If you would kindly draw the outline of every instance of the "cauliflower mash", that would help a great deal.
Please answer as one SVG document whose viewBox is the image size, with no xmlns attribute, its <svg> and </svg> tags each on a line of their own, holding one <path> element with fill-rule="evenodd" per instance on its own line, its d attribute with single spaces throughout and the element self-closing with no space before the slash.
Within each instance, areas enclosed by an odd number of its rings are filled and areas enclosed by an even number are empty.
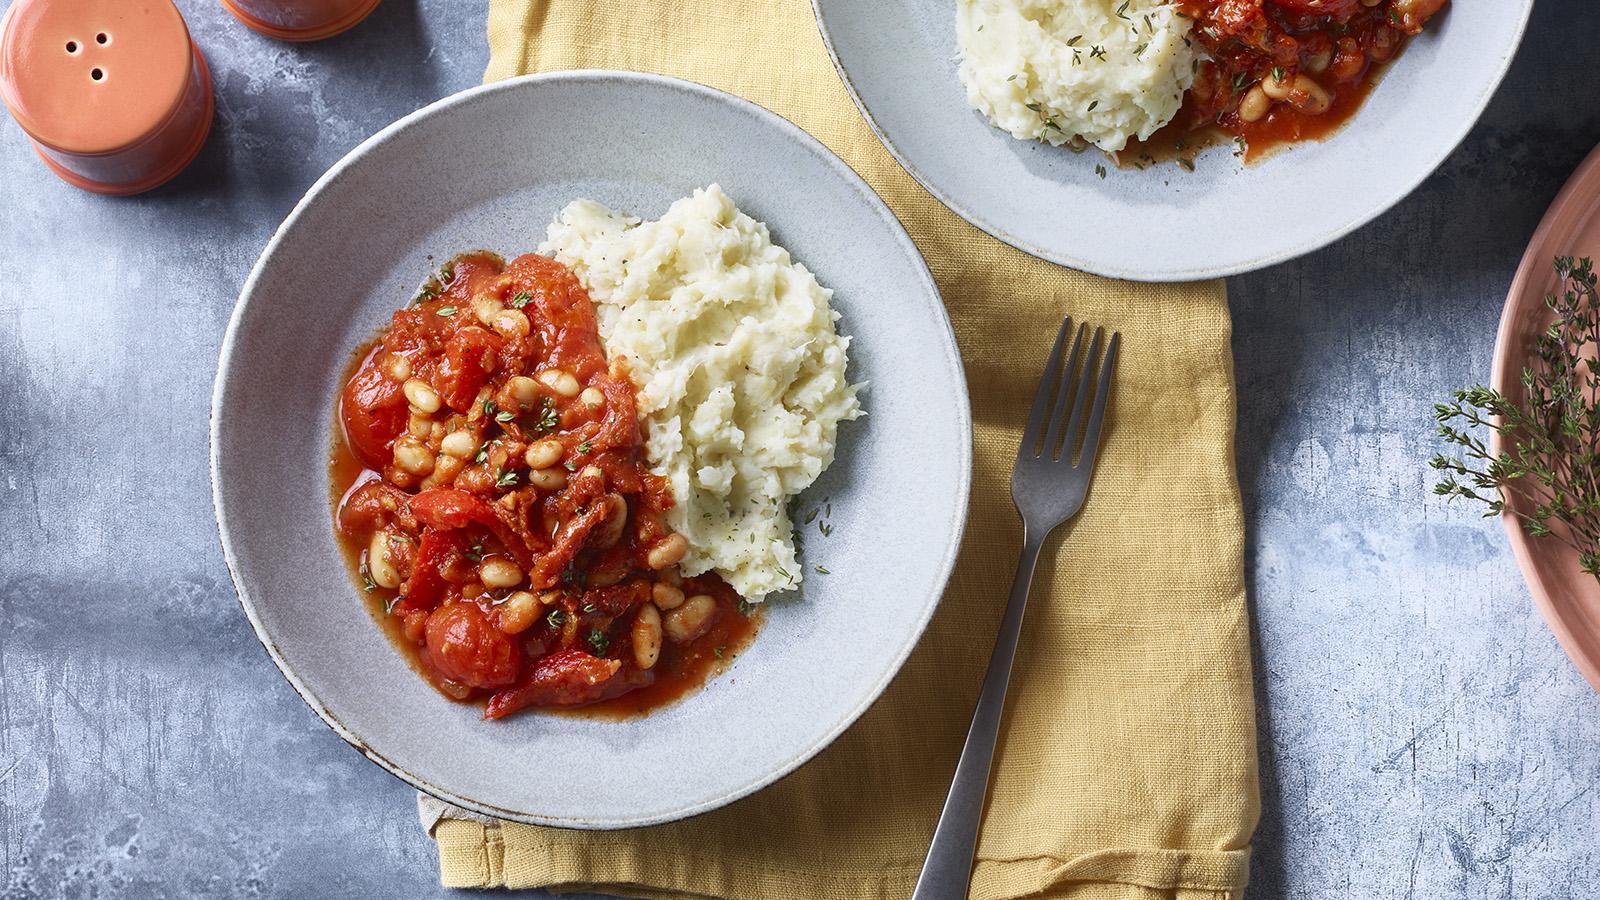
<svg viewBox="0 0 1600 900">
<path fill-rule="evenodd" d="M 652 471 L 669 479 L 677 502 L 668 524 L 687 537 L 691 548 L 680 566 L 687 576 L 714 569 L 749 602 L 800 585 L 803 576 L 797 561 L 787 501 L 810 485 L 833 460 L 839 423 L 862 415 L 857 390 L 846 378 L 848 338 L 837 333 L 828 289 L 772 240 L 766 226 L 739 211 L 717 184 L 675 202 L 659 220 L 646 223 L 585 199 L 570 203 L 549 227 L 541 250 L 574 270 L 595 303 L 601 336 L 611 357 L 626 357 L 637 382 Z"/>
<path fill-rule="evenodd" d="M 1194 79 L 1196 59 L 1187 37 L 1191 24 L 1170 0 L 957 0 L 957 31 L 961 60 L 958 72 L 971 106 L 1017 138 L 1063 145 L 1078 136 L 1108 152 L 1121 151 L 1133 136 L 1144 140 L 1174 117 Z"/>
</svg>

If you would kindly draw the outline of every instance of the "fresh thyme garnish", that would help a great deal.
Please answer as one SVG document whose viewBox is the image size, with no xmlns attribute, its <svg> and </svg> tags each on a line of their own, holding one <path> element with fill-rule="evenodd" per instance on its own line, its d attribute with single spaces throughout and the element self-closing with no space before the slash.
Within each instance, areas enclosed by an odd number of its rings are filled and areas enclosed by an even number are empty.
<svg viewBox="0 0 1600 900">
<path fill-rule="evenodd" d="M 604 656 L 609 646 L 609 639 L 603 631 L 598 628 L 592 629 L 587 637 L 587 641 L 594 650 L 596 656 Z"/>
<path fill-rule="evenodd" d="M 1097 58 L 1104 59 L 1108 57 L 1103 47 L 1096 45 L 1091 46 L 1090 54 L 1091 58 Z"/>
<path fill-rule="evenodd" d="M 376 589 L 377 585 L 370 575 L 370 571 L 367 564 L 364 560 L 359 566 L 359 570 L 362 580 L 362 587 L 363 591 L 369 593 Z"/>
<path fill-rule="evenodd" d="M 497 475 L 495 483 L 497 488 L 508 488 L 516 485 L 519 476 L 515 470 L 508 470 L 502 469 Z"/>
<path fill-rule="evenodd" d="M 713 653 L 716 658 L 720 659 L 723 657 L 725 649 L 723 646 L 719 646 L 713 649 Z"/>
<path fill-rule="evenodd" d="M 559 424 L 559 416 L 553 403 L 549 398 L 545 398 L 538 418 L 533 425 L 533 430 L 537 433 L 549 432 L 555 430 Z"/>
<path fill-rule="evenodd" d="M 439 308 L 435 311 L 437 315 L 444 317 L 454 316 L 458 309 L 454 306 L 444 306 Z"/>
<path fill-rule="evenodd" d="M 532 296 L 530 292 L 526 291 L 518 291 L 511 297 L 511 305 L 517 309 L 522 309 L 532 300 Z"/>
<path fill-rule="evenodd" d="M 754 609 L 754 605 L 747 600 L 741 597 L 737 604 L 738 611 L 741 616 L 748 617 Z"/>
<path fill-rule="evenodd" d="M 1533 362 L 1520 373 L 1523 397 L 1517 400 L 1482 385 L 1455 392 L 1452 402 L 1435 405 L 1438 434 L 1460 457 L 1437 454 L 1429 464 L 1443 475 L 1433 492 L 1450 500 L 1464 498 L 1486 504 L 1485 516 L 1512 513 L 1532 537 L 1554 536 L 1577 551 L 1582 570 L 1600 580 L 1600 366 L 1591 351 L 1600 339 L 1600 303 L 1591 259 L 1556 258 L 1554 265 L 1562 290 L 1543 299 L 1554 320 L 1533 342 Z M 1485 441 L 1467 432 L 1469 428 L 1487 428 L 1499 433 L 1501 450 L 1494 454 Z"/>
<path fill-rule="evenodd" d="M 500 410 L 494 417 L 497 422 L 503 423 L 512 421 L 516 417 L 513 412 L 505 410 Z"/>
<path fill-rule="evenodd" d="M 592 441 L 586 439 L 576 446 L 576 454 L 583 455 L 589 454 L 593 449 Z"/>
<path fill-rule="evenodd" d="M 485 549 L 481 542 L 475 542 L 464 555 L 471 561 L 475 562 L 479 562 L 483 557 Z"/>
<path fill-rule="evenodd" d="M 558 608 L 550 611 L 546 618 L 549 625 L 553 628 L 559 629 L 565 624 L 566 618 L 566 613 L 562 610 Z"/>
<path fill-rule="evenodd" d="M 405 601 L 404 595 L 397 595 L 384 602 L 386 614 L 392 614 L 397 605 Z"/>
</svg>

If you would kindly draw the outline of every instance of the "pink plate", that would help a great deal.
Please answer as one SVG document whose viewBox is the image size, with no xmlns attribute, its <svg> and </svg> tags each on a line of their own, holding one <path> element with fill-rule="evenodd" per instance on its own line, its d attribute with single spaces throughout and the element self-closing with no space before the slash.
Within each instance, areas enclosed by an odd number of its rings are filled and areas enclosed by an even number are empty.
<svg viewBox="0 0 1600 900">
<path fill-rule="evenodd" d="M 1595 149 L 1572 176 L 1545 215 L 1519 265 L 1502 314 L 1495 351 L 1492 386 L 1516 402 L 1522 397 L 1521 372 L 1528 361 L 1535 335 L 1550 322 L 1542 297 L 1558 288 L 1552 260 L 1559 255 L 1600 257 L 1600 148 Z M 1600 583 L 1580 569 L 1576 552 L 1555 538 L 1532 539 L 1516 518 L 1508 515 L 1504 519 L 1514 553 L 1536 604 L 1563 648 L 1592 686 L 1600 691 Z M 1501 449 L 1496 439 L 1491 446 L 1496 454 Z"/>
</svg>

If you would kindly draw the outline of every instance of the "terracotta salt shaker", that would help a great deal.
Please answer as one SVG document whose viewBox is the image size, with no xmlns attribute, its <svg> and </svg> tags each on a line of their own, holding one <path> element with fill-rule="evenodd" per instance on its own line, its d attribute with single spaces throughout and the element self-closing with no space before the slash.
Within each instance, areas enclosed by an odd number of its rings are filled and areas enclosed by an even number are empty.
<svg viewBox="0 0 1600 900">
<path fill-rule="evenodd" d="M 0 22 L 0 96 L 47 166 L 62 179 L 82 189 L 107 194 L 134 194 L 157 187 L 175 176 L 194 159 L 209 132 L 213 113 L 211 79 L 204 59 L 171 0 L 15 0 Z"/>
<path fill-rule="evenodd" d="M 253 30 L 270 37 L 290 41 L 315 41 L 338 34 L 354 26 L 367 17 L 381 0 L 221 0 L 222 5 L 234 16 Z"/>
</svg>

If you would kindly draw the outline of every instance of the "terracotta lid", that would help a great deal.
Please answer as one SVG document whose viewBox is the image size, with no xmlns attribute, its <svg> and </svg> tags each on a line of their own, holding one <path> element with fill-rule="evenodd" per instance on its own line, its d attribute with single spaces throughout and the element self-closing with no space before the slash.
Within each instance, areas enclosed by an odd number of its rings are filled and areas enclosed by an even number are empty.
<svg viewBox="0 0 1600 900">
<path fill-rule="evenodd" d="M 46 161 L 61 176 L 83 188 L 121 194 L 146 189 L 170 177 L 193 157 L 209 128 L 212 109 L 209 76 L 179 12 L 169 0 L 16 0 L 0 23 L 0 97 Z"/>
</svg>

